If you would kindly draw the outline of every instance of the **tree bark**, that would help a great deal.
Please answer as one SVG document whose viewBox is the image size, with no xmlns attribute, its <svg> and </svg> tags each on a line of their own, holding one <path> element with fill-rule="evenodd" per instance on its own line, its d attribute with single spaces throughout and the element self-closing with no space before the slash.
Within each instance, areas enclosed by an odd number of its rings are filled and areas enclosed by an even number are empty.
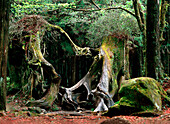
<svg viewBox="0 0 170 124">
<path fill-rule="evenodd" d="M 146 53 L 147 71 L 147 76 L 150 77 L 157 79 L 162 78 L 162 70 L 161 66 L 160 51 L 159 34 L 159 0 L 148 0 L 147 3 L 147 19 L 146 23 L 147 31 L 146 29 L 147 35 L 147 45 Z"/>
<path fill-rule="evenodd" d="M 142 61 L 141 57 L 142 59 L 142 49 L 139 45 L 137 48 L 133 48 L 133 49 L 129 51 L 129 56 L 130 64 L 130 68 L 131 72 L 130 70 L 131 73 L 130 74 L 131 78 L 134 78 L 141 77 L 142 73 L 142 64 L 141 59 Z"/>
<path fill-rule="evenodd" d="M 10 0 L 1 0 L 0 3 L 0 110 L 6 110 L 6 85 L 7 69 L 7 64 L 8 48 L 8 44 L 9 40 L 8 42 L 9 22 L 9 16 L 10 4 Z"/>
</svg>

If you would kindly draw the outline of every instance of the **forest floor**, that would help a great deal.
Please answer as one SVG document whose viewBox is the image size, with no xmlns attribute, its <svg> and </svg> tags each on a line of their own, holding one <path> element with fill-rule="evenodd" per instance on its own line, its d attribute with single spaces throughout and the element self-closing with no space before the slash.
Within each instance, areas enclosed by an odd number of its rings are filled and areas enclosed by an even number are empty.
<svg viewBox="0 0 170 124">
<path fill-rule="evenodd" d="M 75 115 L 63 115 L 47 114 L 43 115 L 35 116 L 30 115 L 27 113 L 21 115 L 17 115 L 14 113 L 8 113 L 4 116 L 0 117 L 0 124 L 99 124 L 104 121 L 106 122 L 102 124 L 170 124 L 170 108 L 164 110 L 163 114 L 157 117 L 148 117 L 130 116 L 115 116 L 111 118 L 102 116 L 94 115 L 93 114 L 89 115 L 83 115 L 79 116 Z"/>
<path fill-rule="evenodd" d="M 31 112 L 27 111 L 29 109 L 26 107 L 21 105 L 22 100 L 18 98 L 18 99 L 13 100 L 13 102 L 7 102 L 7 112 L 0 112 L 0 124 L 101 124 L 99 123 L 106 124 L 170 124 L 170 109 L 169 105 L 168 105 L 163 102 L 162 114 L 158 116 L 154 117 L 150 117 L 132 116 L 125 116 L 119 115 L 121 116 L 115 116 L 111 118 L 103 116 L 102 117 L 100 113 L 82 112 L 82 113 L 70 111 L 61 111 L 51 112 L 44 114 L 34 114 Z M 164 83 L 163 87 L 165 90 L 170 90 L 170 81 Z M 26 111 L 22 111 L 25 109 Z"/>
</svg>

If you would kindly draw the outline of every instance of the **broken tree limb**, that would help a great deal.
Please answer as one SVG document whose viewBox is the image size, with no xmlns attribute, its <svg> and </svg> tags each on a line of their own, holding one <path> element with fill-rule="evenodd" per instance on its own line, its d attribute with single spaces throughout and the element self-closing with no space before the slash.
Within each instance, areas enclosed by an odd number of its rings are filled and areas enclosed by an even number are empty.
<svg viewBox="0 0 170 124">
<path fill-rule="evenodd" d="M 69 8 L 67 9 L 72 9 L 74 11 L 82 11 L 87 12 L 91 11 L 89 12 L 97 11 L 108 10 L 112 10 L 119 9 L 124 11 L 128 13 L 136 18 L 136 15 L 132 12 L 126 9 L 127 8 L 117 7 L 109 7 L 109 8 L 95 9 L 79 9 Z"/>
<path fill-rule="evenodd" d="M 43 30 L 47 31 L 51 29 L 52 28 L 54 28 L 60 30 L 61 33 L 64 33 L 67 38 L 68 38 L 73 50 L 76 54 L 77 55 L 90 55 L 90 56 L 92 55 L 91 51 L 89 47 L 86 47 L 82 48 L 78 46 L 75 44 L 67 33 L 67 32 L 64 31 L 60 26 L 51 24 L 44 19 L 43 18 L 42 16 L 38 15 L 29 15 L 23 18 L 19 21 L 18 20 L 17 24 L 22 24 L 17 27 L 23 29 L 24 27 L 24 31 L 26 31 L 30 34 L 32 34 L 32 31 L 35 35 L 38 30 L 39 32 L 40 30 L 43 35 L 43 33 L 45 33 L 41 31 L 43 29 Z"/>
<path fill-rule="evenodd" d="M 93 1 L 95 0 L 90 0 L 90 4 L 91 3 L 98 9 L 102 9 Z"/>
</svg>

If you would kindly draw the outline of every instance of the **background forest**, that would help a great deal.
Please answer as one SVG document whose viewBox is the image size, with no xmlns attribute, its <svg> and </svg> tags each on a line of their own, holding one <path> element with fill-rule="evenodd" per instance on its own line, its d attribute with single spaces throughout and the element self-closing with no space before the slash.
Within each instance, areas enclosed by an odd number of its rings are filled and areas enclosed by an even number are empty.
<svg viewBox="0 0 170 124">
<path fill-rule="evenodd" d="M 18 32 L 15 28 L 16 22 L 21 19 L 25 16 L 34 14 L 43 16 L 47 21 L 53 24 L 61 26 L 70 36 L 76 44 L 82 47 L 88 46 L 94 48 L 100 47 L 103 36 L 108 36 L 114 34 L 127 35 L 133 39 L 128 42 L 135 48 L 140 47 L 144 48 L 144 46 L 142 38 L 142 34 L 140 30 L 136 19 L 130 14 L 120 9 L 107 10 L 95 11 L 95 6 L 88 1 L 84 0 L 76 1 L 72 0 L 68 1 L 50 0 L 46 1 L 40 0 L 24 0 L 17 0 L 11 5 L 11 9 L 10 34 L 10 39 L 13 39 L 16 35 L 12 35 L 17 32 L 19 36 L 22 31 Z M 80 64 L 76 63 L 76 68 L 84 68 L 76 70 L 81 71 L 76 73 L 76 78 L 71 80 L 71 76 L 73 78 L 71 71 L 71 67 L 75 65 L 69 65 L 71 60 L 74 61 L 74 54 L 72 50 L 71 46 L 66 37 L 60 33 L 56 31 L 51 31 L 46 33 L 43 40 L 46 44 L 45 48 L 47 60 L 53 65 L 54 65 L 59 74 L 61 74 L 62 79 L 65 86 L 69 86 L 68 81 L 72 80 L 72 82 L 79 81 L 86 72 L 90 65 L 81 66 L 82 62 L 80 60 Z M 27 66 L 24 62 L 24 43 L 18 44 L 15 47 L 15 43 L 11 42 L 9 49 L 9 66 L 8 70 L 9 72 L 8 83 L 7 87 L 9 87 L 9 92 L 11 91 L 18 90 L 27 84 L 27 81 L 23 78 L 28 78 L 29 68 L 27 71 Z M 162 63 L 166 74 L 169 75 L 169 61 L 168 49 L 169 45 L 168 40 L 168 18 L 167 18 L 164 29 L 164 38 L 167 40 L 162 41 L 160 47 Z M 133 5 L 132 1 L 122 1 L 103 0 L 99 1 L 96 1 L 96 4 L 100 5 L 101 8 L 116 7 L 126 8 L 129 12 L 130 11 L 134 13 Z M 146 12 L 146 3 L 141 1 L 141 6 L 143 11 Z M 76 11 L 80 8 L 89 9 L 89 11 Z M 144 75 L 145 68 L 143 62 L 142 64 L 143 67 L 141 76 Z M 85 58 L 81 58 L 87 60 L 84 62 L 88 64 L 90 60 Z M 63 64 L 63 62 L 67 63 L 69 64 Z M 85 69 L 86 71 L 80 72 Z M 165 15 L 168 17 L 168 13 Z"/>
<path fill-rule="evenodd" d="M 116 49 L 120 48 L 120 51 L 114 53 L 114 59 L 112 64 L 113 76 L 115 78 L 108 80 L 115 80 L 119 83 L 122 75 L 126 79 L 132 79 L 138 77 L 151 77 L 159 81 L 162 86 L 169 85 L 169 76 L 170 72 L 169 68 L 169 52 L 170 48 L 169 37 L 169 3 L 165 0 L 160 0 L 160 4 L 157 4 L 152 1 L 148 2 L 144 0 L 14 0 L 10 3 L 9 16 L 9 34 L 8 53 L 6 79 L 1 76 L 0 83 L 2 86 L 0 92 L 5 87 L 8 96 L 12 96 L 6 101 L 10 102 L 18 98 L 22 98 L 23 105 L 28 104 L 27 100 L 31 101 L 31 104 L 36 105 L 33 101 L 41 99 L 49 88 L 57 91 L 50 94 L 58 93 L 58 90 L 55 85 L 51 85 L 55 77 L 52 73 L 57 74 L 56 80 L 62 80 L 57 86 L 61 88 L 60 91 L 66 88 L 71 87 L 81 80 L 92 67 L 95 59 L 96 53 L 98 50 L 108 38 L 115 38 L 118 44 L 114 44 L 115 48 L 111 49 Z M 99 69 L 92 82 L 99 82 L 102 71 Z M 55 111 L 59 109 L 57 101 L 52 101 L 49 103 L 54 103 L 51 109 Z M 88 106 L 92 111 L 95 109 L 90 102 Z M 42 53 L 43 57 L 37 60 L 36 56 L 41 56 L 37 53 Z M 45 74 L 45 69 L 50 70 L 51 75 Z M 119 100 L 116 96 L 113 100 Z M 41 40 L 38 45 L 36 42 Z M 65 107 L 66 110 L 71 108 Z M 0 96 L 4 96 L 3 92 Z M 44 26 L 45 23 L 49 26 Z M 0 75 L 3 73 L 2 69 Z M 97 84 L 91 88 L 93 89 Z M 107 44 L 108 46 L 113 44 Z M 47 67 L 44 65 L 50 65 Z M 118 83 L 118 88 L 120 88 Z"/>
<path fill-rule="evenodd" d="M 57 25 L 61 26 L 70 36 L 76 44 L 82 47 L 88 46 L 94 48 L 98 48 L 101 44 L 102 38 L 113 34 L 117 34 L 122 35 L 119 37 L 123 37 L 123 35 L 128 35 L 130 39 L 129 43 L 133 49 L 141 47 L 145 49 L 142 38 L 142 34 L 139 28 L 136 18 L 122 9 L 105 10 L 97 11 L 95 6 L 91 2 L 83 0 L 77 1 L 72 0 L 68 1 L 58 1 L 28 0 L 23 1 L 15 0 L 11 6 L 11 11 L 10 18 L 11 16 L 10 27 L 10 40 L 14 39 L 19 33 L 23 33 L 15 29 L 16 22 L 21 19 L 25 16 L 34 14 L 43 16 L 48 22 Z M 84 75 L 87 71 L 90 65 L 90 59 L 87 60 L 86 57 L 79 58 L 75 58 L 76 59 L 81 59 L 82 61 L 74 65 L 74 53 L 73 52 L 70 44 L 65 36 L 60 33 L 56 31 L 48 31 L 43 38 L 43 42 L 46 44 L 45 49 L 45 55 L 48 61 L 53 65 L 54 65 L 59 74 L 61 74 L 62 80 L 64 86 L 68 86 L 75 82 L 79 81 Z M 25 43 L 20 43 L 9 42 L 9 63 L 8 72 L 9 70 L 8 82 L 9 92 L 11 91 L 18 90 L 27 84 L 27 81 L 29 73 L 28 65 L 24 62 L 24 48 Z M 165 40 L 162 41 L 160 47 L 162 63 L 164 68 L 164 72 L 169 76 L 169 60 L 168 49 L 169 45 L 168 40 L 169 35 L 168 30 L 168 19 L 164 21 L 165 25 L 163 31 Z M 132 1 L 120 1 L 102 0 L 95 2 L 102 8 L 117 7 L 125 8 L 129 11 L 134 13 L 133 5 Z M 142 11 L 146 12 L 146 5 L 144 1 L 141 2 Z M 145 69 L 144 62 L 141 62 L 142 66 L 142 72 L 140 76 L 145 75 Z M 72 74 L 71 69 L 76 66 L 77 70 L 75 75 Z M 88 11 L 76 11 L 80 8 L 89 9 Z M 145 51 L 143 49 L 143 55 L 140 55 L 143 57 Z M 82 63 L 85 66 L 81 66 Z M 166 15 L 168 18 L 168 13 Z M 133 70 L 130 71 L 133 73 Z M 17 34 L 13 34 L 17 32 Z"/>
</svg>

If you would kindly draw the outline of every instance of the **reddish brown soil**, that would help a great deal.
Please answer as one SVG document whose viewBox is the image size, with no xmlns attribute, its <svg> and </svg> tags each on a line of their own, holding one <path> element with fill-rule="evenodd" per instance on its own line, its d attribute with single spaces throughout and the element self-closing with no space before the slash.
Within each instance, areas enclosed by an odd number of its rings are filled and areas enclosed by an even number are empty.
<svg viewBox="0 0 170 124">
<path fill-rule="evenodd" d="M 163 114 L 157 117 L 147 117 L 129 116 L 116 116 L 111 118 L 107 117 L 100 116 L 94 115 L 78 116 L 60 115 L 46 115 L 32 116 L 27 113 L 29 112 L 26 112 L 19 116 L 15 114 L 15 112 L 12 113 L 8 112 L 7 112 L 5 116 L 0 117 L 0 124 L 99 124 L 104 121 L 106 120 L 110 120 L 102 124 L 121 124 L 122 120 L 123 121 L 126 120 L 128 121 L 125 121 L 131 124 L 170 124 L 170 108 L 166 108 L 166 110 L 163 110 Z M 122 124 L 126 124 L 127 123 L 122 123 Z"/>
<path fill-rule="evenodd" d="M 99 116 L 91 114 L 88 114 L 84 116 L 79 116 L 61 115 L 49 115 L 51 114 L 46 115 L 42 115 L 36 116 L 29 114 L 28 110 L 21 114 L 17 114 L 15 113 L 19 113 L 21 108 L 14 103 L 8 103 L 8 107 L 9 106 L 12 108 L 16 108 L 13 110 L 5 113 L 4 112 L 4 116 L 2 116 L 3 113 L 0 113 L 0 120 L 0 124 L 101 124 L 99 123 L 106 124 L 170 124 L 170 109 L 167 104 L 163 105 L 163 111 L 161 115 L 157 117 L 148 117 L 130 116 L 115 116 L 111 118 L 107 117 Z M 162 87 L 166 90 L 165 91 L 170 88 L 170 83 L 168 82 Z M 21 100 L 17 100 L 18 103 L 22 102 Z"/>
<path fill-rule="evenodd" d="M 118 124 L 122 120 L 120 119 L 127 120 L 129 123 L 134 124 L 170 124 L 170 108 L 166 109 L 168 110 L 164 110 L 164 112 L 161 116 L 155 117 L 147 117 L 129 116 L 116 116 L 112 118 L 99 116 L 89 115 L 91 116 L 65 116 L 61 115 L 49 116 L 45 115 L 37 116 L 31 116 L 31 117 L 23 115 L 24 116 L 19 116 L 15 117 L 15 114 L 11 115 L 11 114 L 1 117 L 0 118 L 0 124 L 99 124 L 104 121 L 109 119 L 112 122 L 110 123 L 108 121 L 104 124 L 113 124 L 113 123 Z"/>
<path fill-rule="evenodd" d="M 56 115 L 58 116 L 51 117 L 47 116 L 31 117 L 6 117 L 0 118 L 0 123 L 3 124 L 96 124 L 102 122 L 102 121 L 107 119 L 106 117 L 90 116 L 91 117 L 87 116 L 66 116 Z"/>
</svg>

